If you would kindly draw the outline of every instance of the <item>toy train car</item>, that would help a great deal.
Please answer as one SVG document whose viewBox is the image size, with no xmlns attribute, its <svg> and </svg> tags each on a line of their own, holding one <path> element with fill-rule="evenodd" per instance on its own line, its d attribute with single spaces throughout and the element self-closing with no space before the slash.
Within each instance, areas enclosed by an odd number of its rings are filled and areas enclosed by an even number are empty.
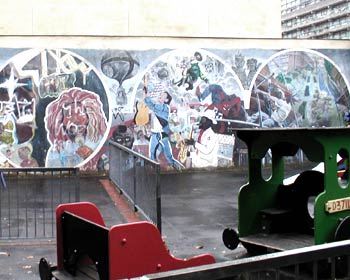
<svg viewBox="0 0 350 280">
<path fill-rule="evenodd" d="M 214 257 L 209 254 L 202 254 L 185 260 L 177 258 L 170 254 L 157 228 L 149 222 L 139 222 L 116 225 L 110 228 L 106 227 L 101 214 L 94 204 L 87 202 L 60 204 L 56 209 L 57 231 L 57 266 L 52 266 L 44 257 L 40 261 L 39 266 L 40 280 L 47 280 L 55 279 L 59 280 L 76 279 L 95 279 L 106 280 L 127 279 L 148 274 L 215 263 Z"/>
<path fill-rule="evenodd" d="M 302 247 L 349 239 L 350 235 L 350 193 L 349 180 L 338 176 L 338 162 L 337 158 L 341 157 L 344 165 L 343 174 L 348 174 L 348 161 L 350 150 L 350 128 L 297 128 L 293 129 L 241 129 L 237 131 L 237 136 L 245 142 L 248 148 L 249 176 L 249 182 L 241 187 L 238 197 L 238 231 L 228 228 L 223 231 L 223 242 L 229 249 L 235 249 L 240 243 L 253 255 L 287 250 Z M 301 149 L 310 162 L 321 164 L 323 163 L 324 171 L 308 170 L 301 172 L 292 183 L 287 184 L 285 178 L 285 157 L 293 156 Z M 263 175 L 263 160 L 266 154 L 271 154 L 271 176 L 266 180 Z"/>
</svg>

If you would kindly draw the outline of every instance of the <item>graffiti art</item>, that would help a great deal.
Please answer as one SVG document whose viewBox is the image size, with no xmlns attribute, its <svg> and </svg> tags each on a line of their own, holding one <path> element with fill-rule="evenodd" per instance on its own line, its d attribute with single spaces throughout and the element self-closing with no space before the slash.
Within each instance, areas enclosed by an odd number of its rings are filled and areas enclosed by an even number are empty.
<svg viewBox="0 0 350 280">
<path fill-rule="evenodd" d="M 350 112 L 348 81 L 350 77 L 349 51 L 345 49 L 311 49 L 239 48 L 197 48 L 190 45 L 184 48 L 116 49 L 45 49 L 41 48 L 25 49 L 0 49 L 0 165 L 20 167 L 78 167 L 83 170 L 105 170 L 108 166 L 108 140 L 113 140 L 143 155 L 160 162 L 162 169 L 172 169 L 240 166 L 245 162 L 247 150 L 243 143 L 235 136 L 238 128 L 336 127 L 348 125 Z"/>
<path fill-rule="evenodd" d="M 159 103 L 160 96 L 166 91 L 171 97 L 169 111 L 164 118 L 162 132 L 166 130 L 164 123 L 169 127 L 169 133 L 163 133 L 163 137 L 168 136 L 172 149 L 172 156 L 185 167 L 200 167 L 191 164 L 191 160 L 204 146 L 207 150 L 201 154 L 208 159 L 204 159 L 200 166 L 218 166 L 218 148 L 228 142 L 234 142 L 231 129 L 231 123 L 241 124 L 245 114 L 243 100 L 244 88 L 239 78 L 230 66 L 214 54 L 205 50 L 197 49 L 195 50 L 179 50 L 168 52 L 152 63 L 143 74 L 148 76 L 147 93 L 150 102 Z M 152 116 L 150 122 L 143 126 L 136 126 L 136 131 L 149 139 L 152 146 L 152 135 L 157 129 L 157 124 L 153 121 L 156 119 Z M 212 117 L 213 124 L 210 128 L 212 134 L 207 138 L 215 141 L 207 144 L 202 135 L 204 131 L 200 124 L 202 116 L 208 115 L 208 111 Z M 143 93 L 146 85 L 142 79 L 139 84 L 134 90 L 135 104 L 139 104 L 144 98 Z M 140 148 L 136 141 L 135 148 L 140 151 L 147 151 L 152 153 L 152 149 Z M 168 164 L 174 164 L 174 160 L 169 160 L 170 155 L 164 154 Z M 188 144 L 188 139 L 196 139 L 197 144 Z M 149 109 L 159 116 L 155 110 L 156 106 L 151 105 Z M 230 161 L 231 154 L 221 157 Z M 162 153 L 158 155 L 159 160 L 164 160 Z"/>
<path fill-rule="evenodd" d="M 289 50 L 278 53 L 269 60 L 259 71 L 251 88 L 251 97 L 250 108 L 248 112 L 250 121 L 257 123 L 262 127 L 338 127 L 344 124 L 343 117 L 348 110 L 349 106 L 349 93 L 346 81 L 340 71 L 332 61 L 323 55 L 314 51 L 298 50 Z"/>
<path fill-rule="evenodd" d="M 88 61 L 71 52 L 64 50 L 40 49 L 30 49 L 22 52 L 10 58 L 0 72 L 0 151 L 11 165 L 31 167 L 36 166 L 64 166 L 68 167 L 80 166 L 92 159 L 108 136 L 109 116 L 110 118 L 108 99 L 103 83 L 98 72 Z"/>
</svg>

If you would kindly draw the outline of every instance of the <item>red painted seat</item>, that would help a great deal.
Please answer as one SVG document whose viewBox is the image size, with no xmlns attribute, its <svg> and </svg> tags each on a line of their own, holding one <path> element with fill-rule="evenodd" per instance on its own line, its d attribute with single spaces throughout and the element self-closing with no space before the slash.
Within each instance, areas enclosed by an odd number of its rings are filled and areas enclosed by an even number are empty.
<svg viewBox="0 0 350 280">
<path fill-rule="evenodd" d="M 114 226 L 109 229 L 107 228 L 99 211 L 94 204 L 86 202 L 79 202 L 59 205 L 56 211 L 57 221 L 57 271 L 63 271 L 67 269 L 67 252 L 77 252 L 75 257 L 84 259 L 84 261 L 71 262 L 71 266 L 77 264 L 81 265 L 96 264 L 97 269 L 100 279 L 108 279 L 112 280 L 136 277 L 148 274 L 190 267 L 214 263 L 215 261 L 214 257 L 209 254 L 203 254 L 185 260 L 177 258 L 170 254 L 158 230 L 152 223 L 146 222 L 140 222 L 124 224 Z M 109 256 L 101 256 L 98 254 L 106 254 Z M 79 256 L 79 252 L 82 252 L 83 256 Z M 87 263 L 86 258 L 90 259 Z M 72 258 L 72 254 L 68 257 Z"/>
</svg>

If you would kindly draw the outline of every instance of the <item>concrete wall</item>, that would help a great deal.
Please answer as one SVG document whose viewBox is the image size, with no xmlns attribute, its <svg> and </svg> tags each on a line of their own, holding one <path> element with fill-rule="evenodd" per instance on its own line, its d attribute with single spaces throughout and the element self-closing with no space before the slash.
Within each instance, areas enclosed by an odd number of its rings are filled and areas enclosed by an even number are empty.
<svg viewBox="0 0 350 280">
<path fill-rule="evenodd" d="M 152 135 L 152 127 L 150 122 L 143 124 L 136 122 L 142 100 L 144 77 L 148 77 L 148 89 L 155 101 L 161 92 L 157 89 L 165 89 L 172 95 L 169 120 L 170 131 L 169 138 L 173 156 L 187 168 L 238 166 L 243 163 L 245 149 L 233 135 L 236 127 L 247 126 L 282 127 L 343 126 L 343 115 L 350 110 L 349 102 L 350 58 L 348 41 L 322 41 L 267 39 L 248 39 L 156 37 L 68 36 L 0 36 L 0 164 L 19 166 L 79 166 L 83 171 L 108 168 L 108 139 L 132 145 L 133 149 L 149 157 L 150 142 L 147 137 Z M 214 134 L 209 138 L 217 140 L 213 145 L 211 161 L 201 165 L 195 160 L 199 146 L 185 147 L 182 142 L 191 136 L 198 141 L 200 132 L 198 125 L 202 115 L 215 112 Z M 281 105 L 282 114 L 279 119 L 271 121 L 273 114 L 270 102 Z M 158 158 L 162 168 L 172 170 L 172 165 L 161 152 Z M 200 60 L 195 54 L 200 53 Z M 196 72 L 189 71 L 196 68 Z"/>
<path fill-rule="evenodd" d="M 88 35 L 111 36 L 174 36 L 197 37 L 224 37 L 247 38 L 281 38 L 280 0 L 215 0 L 97 0 L 19 0 L 9 1 L 1 0 L 0 35 Z"/>
<path fill-rule="evenodd" d="M 133 122 L 138 111 L 137 103 L 142 100 L 143 77 L 149 76 L 151 88 L 161 84 L 167 87 L 173 97 L 171 105 L 171 147 L 175 158 L 179 159 L 183 138 L 189 135 L 192 120 L 197 122 L 206 110 L 214 110 L 218 119 L 215 129 L 219 143 L 214 166 L 228 166 L 239 164 L 239 148 L 232 134 L 232 129 L 242 122 L 249 123 L 258 110 L 254 107 L 253 86 L 260 83 L 258 73 L 263 73 L 289 59 L 295 63 L 290 65 L 296 69 L 280 69 L 281 75 L 294 75 L 301 70 L 310 76 L 321 70 L 327 71 L 339 90 L 335 92 L 329 90 L 328 96 L 341 95 L 348 101 L 349 59 L 349 42 L 329 41 L 281 40 L 280 1 L 276 0 L 176 0 L 60 0 L 24 0 L 10 1 L 0 0 L 2 14 L 0 18 L 0 98 L 0 123 L 7 128 L 0 132 L 0 164 L 19 166 L 79 166 L 84 170 L 94 170 L 108 167 L 108 142 L 109 138 L 130 136 L 134 141 L 134 148 L 147 156 L 149 143 L 138 138 L 140 133 L 151 135 L 149 123 L 143 126 Z M 186 68 L 190 66 L 197 51 L 204 59 L 198 62 L 199 67 L 208 78 L 204 84 L 201 80 L 194 81 L 193 88 L 186 88 L 185 84 L 172 82 L 181 78 Z M 311 115 L 314 91 L 307 98 L 293 105 L 302 120 L 298 126 L 310 126 L 317 116 Z M 70 112 L 94 112 L 92 128 L 83 117 L 80 125 L 74 125 L 75 129 L 85 127 L 81 137 L 73 137 L 69 132 L 67 123 L 71 121 Z M 327 121 L 329 126 L 338 125 L 341 120 L 339 116 L 349 109 L 347 101 L 337 105 L 334 98 Z M 203 92 L 209 86 L 223 89 L 220 99 L 205 103 L 198 99 L 196 88 L 200 86 Z M 159 159 L 164 169 L 172 168 L 162 154 Z M 191 158 L 182 163 L 187 168 L 195 167 Z M 283 125 L 293 126 L 297 120 L 295 116 Z M 308 86 L 308 91 L 320 89 L 320 84 Z M 301 86 L 306 87 L 306 79 L 300 81 Z M 128 70 L 133 70 L 125 76 L 121 72 Z M 303 115 L 304 109 L 309 113 L 308 117 Z M 123 132 L 120 127 L 126 127 L 127 131 Z M 304 94 L 296 90 L 295 95 Z"/>
</svg>

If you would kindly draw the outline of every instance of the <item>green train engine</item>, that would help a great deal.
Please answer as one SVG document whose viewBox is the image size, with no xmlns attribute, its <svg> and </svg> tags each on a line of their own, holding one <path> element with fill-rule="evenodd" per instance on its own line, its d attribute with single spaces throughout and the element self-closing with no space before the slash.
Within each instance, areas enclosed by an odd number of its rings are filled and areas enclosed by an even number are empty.
<svg viewBox="0 0 350 280">
<path fill-rule="evenodd" d="M 261 254 L 271 252 L 281 251 L 342 240 L 348 239 L 350 235 L 350 193 L 349 180 L 340 179 L 338 167 L 340 156 L 345 164 L 344 174 L 348 174 L 348 161 L 350 149 L 350 128 L 296 128 L 294 129 L 241 129 L 237 131 L 237 136 L 245 142 L 248 148 L 249 178 L 248 183 L 241 187 L 238 197 L 238 232 L 233 229 L 225 229 L 223 233 L 224 244 L 230 249 L 235 249 L 240 242 L 250 254 Z M 285 178 L 285 157 L 293 156 L 301 149 L 310 162 L 324 166 L 323 171 L 311 170 L 302 171 L 291 184 Z M 271 157 L 271 176 L 266 180 L 263 175 L 263 161 L 268 152 Z"/>
</svg>

